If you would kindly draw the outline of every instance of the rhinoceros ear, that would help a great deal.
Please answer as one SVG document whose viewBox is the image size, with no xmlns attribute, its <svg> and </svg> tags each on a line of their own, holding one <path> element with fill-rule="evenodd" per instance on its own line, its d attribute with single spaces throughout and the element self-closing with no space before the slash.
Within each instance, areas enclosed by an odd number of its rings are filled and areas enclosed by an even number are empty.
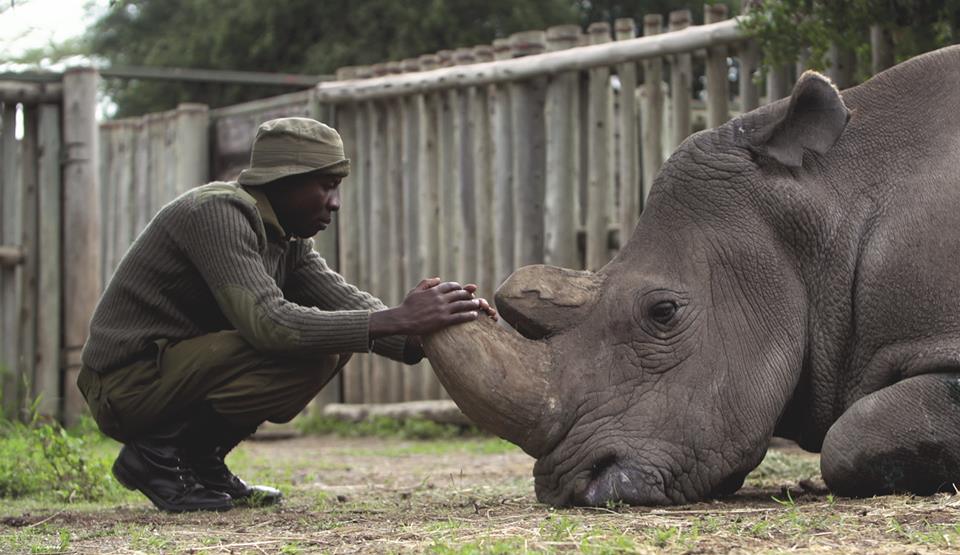
<svg viewBox="0 0 960 555">
<path fill-rule="evenodd" d="M 747 130 L 749 148 L 760 154 L 774 159 L 787 167 L 801 167 L 805 149 L 821 154 L 826 153 L 840 137 L 850 117 L 850 112 L 844 104 L 840 93 L 828 78 L 814 71 L 806 71 L 795 86 L 786 110 L 779 118 L 775 112 L 760 115 L 753 121 L 749 121 L 750 115 L 744 116 L 744 127 L 753 127 Z"/>
</svg>

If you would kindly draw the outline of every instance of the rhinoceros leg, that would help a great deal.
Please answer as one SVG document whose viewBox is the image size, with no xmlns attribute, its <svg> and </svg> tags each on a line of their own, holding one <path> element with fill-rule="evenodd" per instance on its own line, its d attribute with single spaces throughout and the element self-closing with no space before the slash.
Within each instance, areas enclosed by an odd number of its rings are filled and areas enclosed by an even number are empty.
<svg viewBox="0 0 960 555">
<path fill-rule="evenodd" d="M 822 448 L 821 468 L 825 483 L 837 494 L 849 496 L 866 496 L 896 492 L 908 492 L 926 495 L 942 490 L 953 490 L 953 483 L 960 483 L 960 373 L 939 373 L 912 377 L 873 393 L 855 402 L 829 429 Z"/>
</svg>

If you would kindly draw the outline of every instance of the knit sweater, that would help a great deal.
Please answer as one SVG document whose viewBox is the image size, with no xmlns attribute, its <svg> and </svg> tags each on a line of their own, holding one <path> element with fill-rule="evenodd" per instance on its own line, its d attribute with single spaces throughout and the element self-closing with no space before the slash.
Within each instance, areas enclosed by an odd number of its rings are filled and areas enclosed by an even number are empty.
<svg viewBox="0 0 960 555">
<path fill-rule="evenodd" d="M 369 351 L 371 343 L 368 331 L 370 312 L 387 308 L 381 301 L 349 284 L 314 251 L 312 239 L 287 238 L 265 194 L 255 188 L 246 189 L 234 182 L 214 182 L 187 192 L 162 208 L 138 237 L 122 259 L 95 310 L 82 356 L 82 364 L 97 372 L 108 372 L 153 354 L 157 343 L 175 342 L 222 330 L 235 329 L 258 351 L 273 356 L 304 358 L 325 354 Z M 403 362 L 405 336 L 377 338 L 373 351 Z"/>
</svg>

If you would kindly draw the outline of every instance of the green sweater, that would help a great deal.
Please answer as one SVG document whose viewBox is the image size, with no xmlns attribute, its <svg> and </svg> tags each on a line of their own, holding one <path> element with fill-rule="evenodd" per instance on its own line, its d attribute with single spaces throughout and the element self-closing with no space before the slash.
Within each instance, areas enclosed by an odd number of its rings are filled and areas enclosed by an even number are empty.
<svg viewBox="0 0 960 555">
<path fill-rule="evenodd" d="M 369 351 L 371 343 L 368 332 L 369 312 L 387 308 L 381 301 L 349 284 L 314 251 L 312 239 L 287 239 L 265 194 L 255 188 L 246 189 L 233 182 L 214 182 L 187 192 L 161 209 L 122 259 L 95 310 L 82 356 L 82 364 L 97 372 L 109 372 L 151 355 L 156 341 L 175 342 L 226 329 L 236 329 L 257 351 L 276 356 L 307 358 L 322 354 Z M 404 362 L 405 336 L 377 338 L 373 351 Z"/>
</svg>

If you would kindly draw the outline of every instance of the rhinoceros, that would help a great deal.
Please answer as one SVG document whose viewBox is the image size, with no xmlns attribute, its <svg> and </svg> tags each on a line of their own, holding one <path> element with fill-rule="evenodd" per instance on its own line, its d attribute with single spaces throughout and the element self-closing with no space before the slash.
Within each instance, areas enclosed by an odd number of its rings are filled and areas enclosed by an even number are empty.
<svg viewBox="0 0 960 555">
<path fill-rule="evenodd" d="M 772 436 L 789 438 L 808 451 L 820 452 L 822 477 L 834 493 L 851 497 L 907 491 L 927 495 L 960 480 L 960 47 L 950 47 L 911 59 L 841 93 L 821 74 L 806 71 L 788 97 L 687 138 L 663 165 L 635 231 L 615 258 L 595 273 L 539 265 L 520 268 L 496 291 L 496 304 L 513 329 L 484 320 L 449 328 L 425 338 L 425 351 L 449 394 L 475 423 L 514 443 L 537 459 L 533 469 L 538 500 L 552 505 L 679 504 L 735 492 L 763 457 Z"/>
</svg>

